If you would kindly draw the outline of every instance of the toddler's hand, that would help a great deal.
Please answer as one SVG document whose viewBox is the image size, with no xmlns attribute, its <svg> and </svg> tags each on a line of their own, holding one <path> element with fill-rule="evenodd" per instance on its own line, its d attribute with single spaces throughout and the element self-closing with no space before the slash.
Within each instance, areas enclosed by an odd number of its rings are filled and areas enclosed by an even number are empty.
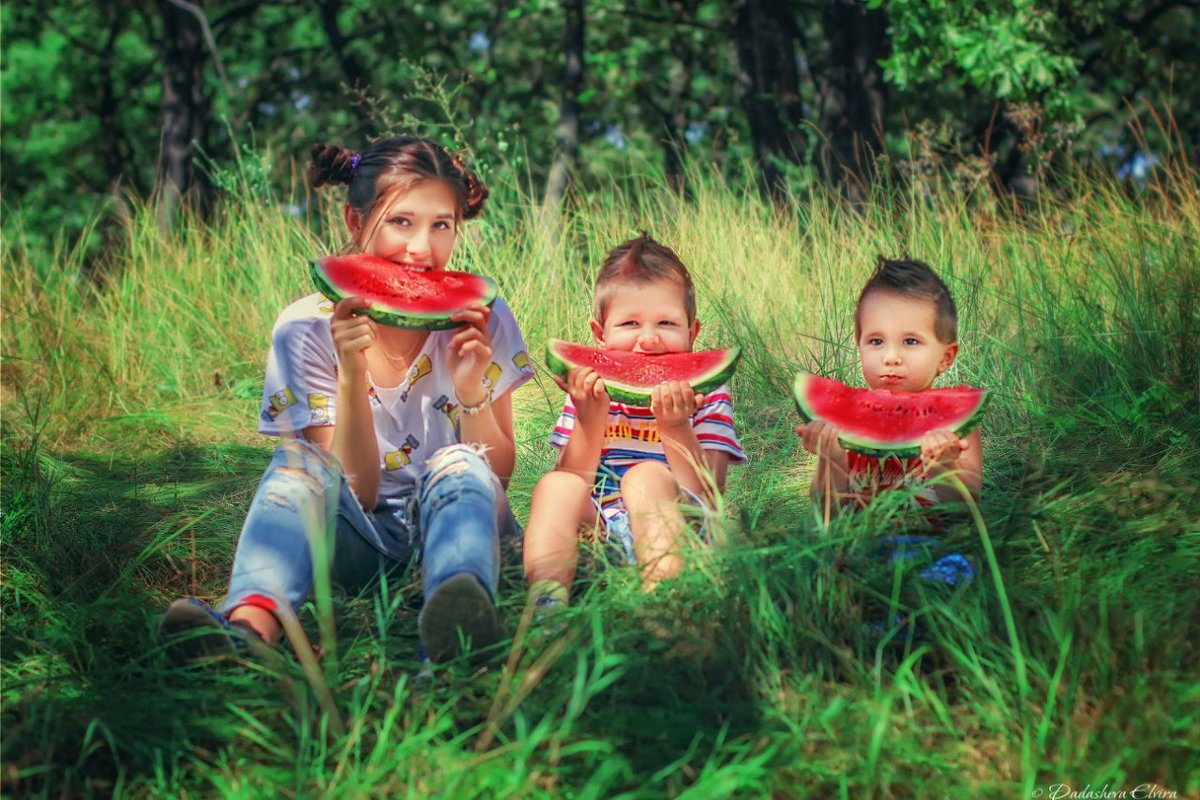
<svg viewBox="0 0 1200 800">
<path fill-rule="evenodd" d="M 366 308 L 370 304 L 363 297 L 352 296 L 343 299 L 336 304 L 331 321 L 331 332 L 340 368 L 352 375 L 365 377 L 367 370 L 365 351 L 376 339 L 377 335 L 376 323 L 367 316 L 355 314 L 353 310 Z"/>
<path fill-rule="evenodd" d="M 940 467 L 944 469 L 953 469 L 961 453 L 968 448 L 969 444 L 965 439 L 959 439 L 952 431 L 944 429 L 932 431 L 923 435 L 920 441 L 921 457 L 923 467 L 926 472 L 935 467 Z"/>
<path fill-rule="evenodd" d="M 796 432 L 801 437 L 806 451 L 845 467 L 848 462 L 847 453 L 838 440 L 838 428 L 823 420 L 814 420 L 797 427 Z"/>
<path fill-rule="evenodd" d="M 670 434 L 684 427 L 690 428 L 692 417 L 703 400 L 703 396 L 694 392 L 689 383 L 685 381 L 666 381 L 651 389 L 651 410 L 660 433 Z"/>
<path fill-rule="evenodd" d="M 589 367 L 577 367 L 570 370 L 565 382 L 556 377 L 556 383 L 568 393 L 575 407 L 577 421 L 584 425 L 601 424 L 607 417 L 610 401 L 604 381 L 596 371 Z"/>
</svg>

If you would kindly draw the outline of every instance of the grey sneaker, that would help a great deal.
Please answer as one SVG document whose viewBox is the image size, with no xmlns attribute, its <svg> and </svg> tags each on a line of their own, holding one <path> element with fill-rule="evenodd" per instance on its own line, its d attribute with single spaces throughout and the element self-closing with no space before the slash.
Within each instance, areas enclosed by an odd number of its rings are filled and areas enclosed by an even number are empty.
<svg viewBox="0 0 1200 800">
<path fill-rule="evenodd" d="M 244 623 L 231 621 L 207 604 L 194 598 L 184 598 L 173 601 L 166 611 L 158 627 L 158 639 L 170 657 L 178 663 L 220 658 L 235 659 L 249 655 L 253 644 L 262 644 L 262 640 L 254 630 Z"/>
<path fill-rule="evenodd" d="M 503 636 L 500 618 L 488 591 L 477 578 L 467 573 L 458 573 L 446 580 L 429 595 L 419 616 L 418 625 L 421 639 L 430 659 L 436 663 L 447 661 L 461 654 L 468 643 L 471 651 L 478 654 L 494 646 Z"/>
</svg>

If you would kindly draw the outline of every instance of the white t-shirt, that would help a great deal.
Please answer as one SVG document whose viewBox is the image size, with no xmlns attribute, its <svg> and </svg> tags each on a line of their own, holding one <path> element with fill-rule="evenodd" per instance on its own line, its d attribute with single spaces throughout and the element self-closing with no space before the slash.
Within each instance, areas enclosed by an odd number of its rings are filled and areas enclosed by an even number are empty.
<svg viewBox="0 0 1200 800">
<path fill-rule="evenodd" d="M 459 408 L 445 359 L 450 339 L 461 329 L 431 331 L 399 387 L 378 387 L 368 374 L 370 403 L 381 460 L 380 502 L 412 493 L 429 457 L 440 448 L 459 441 Z M 276 319 L 266 369 L 259 432 L 270 435 L 296 435 L 309 426 L 332 426 L 336 420 L 337 360 L 330 325 L 334 304 L 317 292 L 291 304 Z M 515 389 L 533 377 L 533 367 L 517 323 L 503 299 L 495 299 L 489 323 L 494 358 L 483 378 L 492 399 Z"/>
</svg>

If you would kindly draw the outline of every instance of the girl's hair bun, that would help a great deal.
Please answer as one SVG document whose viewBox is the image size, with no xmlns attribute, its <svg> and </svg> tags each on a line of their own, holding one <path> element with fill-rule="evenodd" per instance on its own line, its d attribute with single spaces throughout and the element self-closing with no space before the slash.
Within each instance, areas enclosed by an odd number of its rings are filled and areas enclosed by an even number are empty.
<svg viewBox="0 0 1200 800">
<path fill-rule="evenodd" d="M 476 174 L 468 169 L 460 156 L 456 154 L 450 157 L 451 163 L 460 173 L 466 188 L 466 195 L 461 212 L 462 218 L 466 220 L 473 219 L 480 214 L 489 195 L 489 189 L 479 179 Z"/>
<path fill-rule="evenodd" d="M 312 146 L 311 153 L 312 162 L 309 169 L 310 180 L 314 188 L 329 184 L 350 184 L 361 157 L 352 150 L 334 145 L 318 143 Z"/>
</svg>

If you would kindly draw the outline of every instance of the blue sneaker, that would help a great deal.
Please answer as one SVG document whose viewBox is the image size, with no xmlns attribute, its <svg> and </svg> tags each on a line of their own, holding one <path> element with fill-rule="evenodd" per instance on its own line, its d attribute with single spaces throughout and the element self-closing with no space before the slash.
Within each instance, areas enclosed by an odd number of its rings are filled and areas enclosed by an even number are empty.
<svg viewBox="0 0 1200 800">
<path fill-rule="evenodd" d="M 446 580 L 429 594 L 419 615 L 418 626 L 421 640 L 431 660 L 435 663 L 441 663 L 455 658 L 464 651 L 464 645 L 468 644 L 473 653 L 478 654 L 489 649 L 499 642 L 503 636 L 501 621 L 489 592 L 477 578 L 468 573 L 457 573 Z"/>
<path fill-rule="evenodd" d="M 261 638 L 247 623 L 233 622 L 204 602 L 193 598 L 184 598 L 173 601 L 162 618 L 158 628 L 158 638 L 164 649 L 175 662 L 182 663 L 212 659 L 239 659 L 249 655 L 254 644 L 264 644 Z"/>
<path fill-rule="evenodd" d="M 942 584 L 951 588 L 971 583 L 975 577 L 975 572 L 969 561 L 961 553 L 952 552 L 933 559 L 934 552 L 941 544 L 941 539 L 931 536 L 890 536 L 878 540 L 874 553 L 877 558 L 886 557 L 886 562 L 892 564 L 920 559 L 930 563 L 918 572 L 920 579 L 929 583 Z M 898 644 L 906 643 L 922 633 L 906 615 L 897 613 L 893 615 L 889 623 L 877 622 L 871 626 L 874 636 L 881 639 L 891 631 L 895 631 L 891 641 Z"/>
</svg>

